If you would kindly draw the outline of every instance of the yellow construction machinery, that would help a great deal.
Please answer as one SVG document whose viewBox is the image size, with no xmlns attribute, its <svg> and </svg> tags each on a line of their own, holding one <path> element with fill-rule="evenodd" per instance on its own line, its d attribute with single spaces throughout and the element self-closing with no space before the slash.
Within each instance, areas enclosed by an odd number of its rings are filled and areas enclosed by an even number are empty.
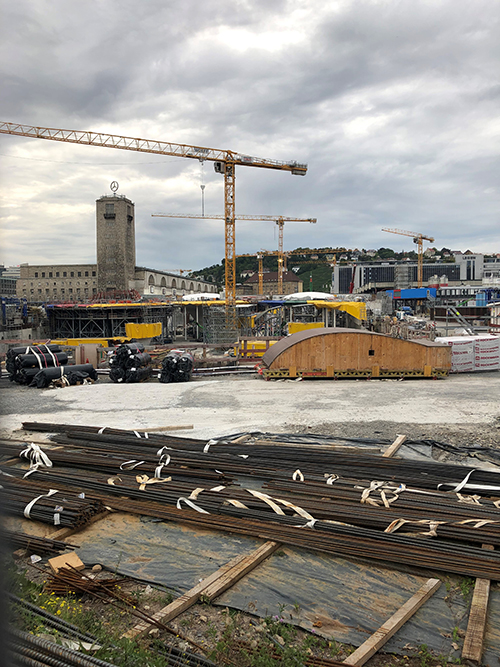
<svg viewBox="0 0 500 667">
<path fill-rule="evenodd" d="M 413 242 L 417 244 L 418 250 L 418 275 L 417 273 L 418 286 L 420 289 L 423 285 L 423 241 L 426 240 L 432 243 L 435 239 L 431 237 L 424 235 L 420 233 L 416 233 L 398 229 L 383 228 L 382 231 L 408 236 L 413 238 Z"/>
<path fill-rule="evenodd" d="M 213 162 L 215 171 L 224 176 L 224 194 L 225 204 L 224 209 L 225 231 L 225 272 L 226 304 L 233 307 L 235 300 L 235 166 L 243 166 L 287 171 L 295 175 L 306 175 L 308 165 L 294 161 L 281 161 L 249 156 L 229 150 L 211 148 L 121 136 L 89 131 L 78 131 L 34 126 L 8 122 L 0 122 L 0 133 L 39 139 L 149 153 L 187 158 Z"/>
</svg>

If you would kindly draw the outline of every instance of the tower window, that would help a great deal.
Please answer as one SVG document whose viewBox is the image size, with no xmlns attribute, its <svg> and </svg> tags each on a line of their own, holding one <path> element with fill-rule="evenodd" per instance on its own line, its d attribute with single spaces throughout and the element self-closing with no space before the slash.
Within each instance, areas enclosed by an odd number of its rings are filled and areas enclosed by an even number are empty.
<svg viewBox="0 0 500 667">
<path fill-rule="evenodd" d="M 110 203 L 106 203 L 105 205 L 105 209 L 104 218 L 108 219 L 112 219 L 115 218 L 115 213 L 114 204 Z"/>
</svg>

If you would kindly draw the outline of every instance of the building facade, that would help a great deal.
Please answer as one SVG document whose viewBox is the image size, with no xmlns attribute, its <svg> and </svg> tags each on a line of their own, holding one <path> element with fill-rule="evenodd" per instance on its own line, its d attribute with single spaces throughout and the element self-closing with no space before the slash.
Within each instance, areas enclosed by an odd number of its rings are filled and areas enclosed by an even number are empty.
<svg viewBox="0 0 500 667">
<path fill-rule="evenodd" d="M 292 271 L 283 271 L 283 294 L 291 294 L 303 291 L 303 281 Z M 237 286 L 236 293 L 239 295 L 258 295 L 259 291 L 259 278 L 257 272 L 242 284 Z M 278 272 L 265 272 L 263 276 L 263 291 L 265 295 L 278 294 Z"/>
<path fill-rule="evenodd" d="M 163 297 L 180 297 L 185 294 L 199 292 L 217 293 L 217 287 L 213 282 L 184 277 L 178 274 L 135 266 L 136 257 L 135 246 L 135 204 L 123 195 L 112 194 L 103 196 L 96 200 L 96 244 L 97 264 L 82 264 L 38 265 L 21 264 L 14 294 L 31 302 L 80 302 L 85 303 L 105 294 L 124 293 L 135 291 L 142 297 L 161 299 Z"/>
</svg>

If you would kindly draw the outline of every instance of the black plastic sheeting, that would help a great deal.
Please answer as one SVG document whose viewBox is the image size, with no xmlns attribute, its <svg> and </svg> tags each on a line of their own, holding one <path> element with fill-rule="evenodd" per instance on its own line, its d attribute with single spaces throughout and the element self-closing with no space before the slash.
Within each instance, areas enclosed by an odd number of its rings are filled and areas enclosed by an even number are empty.
<svg viewBox="0 0 500 667">
<path fill-rule="evenodd" d="M 111 367 L 109 376 L 112 381 L 116 383 L 135 383 L 148 380 L 152 376 L 151 359 L 149 354 L 144 351 L 144 346 L 140 343 L 127 343 L 119 346 L 111 357 L 109 361 Z"/>
<path fill-rule="evenodd" d="M 395 569 L 360 560 L 350 560 L 300 549 L 285 547 L 274 554 L 217 599 L 214 604 L 235 608 L 262 617 L 281 614 L 287 621 L 328 638 L 359 646 L 414 594 L 428 577 L 437 576 L 443 580 L 442 586 L 384 647 L 384 651 L 412 656 L 423 643 L 436 654 L 459 658 L 461 653 L 451 646 L 456 640 L 456 628 L 466 630 L 470 598 L 464 598 L 460 590 L 461 578 L 402 567 Z M 252 552 L 261 542 L 255 539 L 190 528 L 149 518 L 116 513 L 89 527 L 70 540 L 80 545 L 79 555 L 87 565 L 98 563 L 111 570 L 146 581 L 166 586 L 182 594 L 237 555 Z M 488 616 L 489 620 L 485 644 L 484 663 L 494 665 L 500 652 L 500 590 L 495 585 L 491 592 Z"/>
<path fill-rule="evenodd" d="M 82 382 L 85 379 L 89 378 L 94 381 L 98 381 L 98 375 L 92 364 L 82 364 L 78 365 L 73 365 L 48 368 L 37 370 L 29 386 L 35 386 L 38 388 L 45 388 L 49 386 L 52 381 L 65 377 L 70 385 L 75 385 Z M 27 369 L 31 371 L 32 369 Z"/>
<path fill-rule="evenodd" d="M 20 384 L 29 384 L 37 371 L 43 368 L 59 367 L 68 363 L 68 356 L 61 349 L 58 345 L 52 344 L 48 345 L 20 346 L 9 349 L 6 355 L 6 369 L 9 374 L 9 379 Z"/>
<path fill-rule="evenodd" d="M 162 383 L 179 382 L 186 382 L 191 379 L 194 365 L 194 357 L 190 352 L 181 350 L 171 350 L 166 356 L 162 363 L 162 369 L 158 380 Z"/>
</svg>

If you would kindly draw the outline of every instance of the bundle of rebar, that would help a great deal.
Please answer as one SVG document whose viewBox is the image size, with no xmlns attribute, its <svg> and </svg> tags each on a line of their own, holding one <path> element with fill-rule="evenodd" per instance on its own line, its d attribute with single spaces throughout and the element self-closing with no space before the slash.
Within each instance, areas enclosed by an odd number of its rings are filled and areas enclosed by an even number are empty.
<svg viewBox="0 0 500 667">
<path fill-rule="evenodd" d="M 30 613 L 35 615 L 42 619 L 44 625 L 52 628 L 65 637 L 72 639 L 98 647 L 101 641 L 95 636 L 60 618 L 60 616 L 55 615 L 27 601 L 7 592 L 7 596 L 14 605 L 27 609 Z M 155 646 L 154 651 L 159 653 L 165 657 L 167 667 L 215 667 L 214 663 L 199 655 L 178 648 L 163 641 L 161 646 Z M 90 656 L 83 654 L 84 659 L 90 658 L 92 660 Z M 94 661 L 92 664 L 97 665 Z M 116 647 L 112 643 L 111 646 Z"/>
<path fill-rule="evenodd" d="M 11 654 L 11 664 L 24 665 L 31 667 L 115 667 L 112 664 L 75 650 L 60 645 L 53 642 L 9 626 L 7 634 L 7 644 Z"/>
<path fill-rule="evenodd" d="M 144 351 L 144 346 L 139 343 L 124 344 L 119 346 L 110 358 L 109 363 L 111 368 L 109 375 L 110 379 L 116 383 L 135 383 L 144 381 L 150 378 L 152 374 L 151 361 L 150 355 Z"/>
<path fill-rule="evenodd" d="M 0 491 L 0 503 L 3 513 L 27 518 L 58 526 L 74 528 L 85 525 L 94 515 L 103 510 L 100 500 L 80 497 L 68 488 L 64 491 L 59 491 L 51 488 L 49 491 L 28 480 L 17 479 L 11 476 L 2 478 L 2 487 Z"/>
<path fill-rule="evenodd" d="M 162 367 L 159 379 L 160 383 L 181 382 L 186 382 L 191 379 L 194 365 L 194 358 L 192 354 L 185 350 L 171 350 L 165 357 L 162 362 Z"/>
<path fill-rule="evenodd" d="M 9 374 L 9 379 L 20 384 L 29 384 L 34 376 L 40 369 L 47 368 L 52 368 L 62 366 L 68 363 L 68 355 L 62 351 L 59 345 L 50 345 L 17 346 L 9 349 L 6 355 L 6 368 Z"/>
<path fill-rule="evenodd" d="M 104 595 L 113 596 L 114 589 L 118 588 L 128 580 L 125 578 L 112 576 L 105 579 L 94 579 L 82 577 L 79 572 L 65 567 L 60 567 L 57 572 L 57 576 L 48 573 L 47 579 L 44 586 L 44 591 L 48 593 L 53 593 L 56 595 L 64 595 L 73 592 L 79 594 L 90 593 L 96 591 Z M 123 592 L 119 595 L 123 596 Z"/>
<path fill-rule="evenodd" d="M 49 538 L 30 535 L 16 531 L 12 531 L 5 529 L 3 529 L 2 533 L 7 543 L 16 549 L 22 548 L 31 553 L 55 553 L 66 550 L 69 546 L 64 542 L 53 540 Z"/>
</svg>

